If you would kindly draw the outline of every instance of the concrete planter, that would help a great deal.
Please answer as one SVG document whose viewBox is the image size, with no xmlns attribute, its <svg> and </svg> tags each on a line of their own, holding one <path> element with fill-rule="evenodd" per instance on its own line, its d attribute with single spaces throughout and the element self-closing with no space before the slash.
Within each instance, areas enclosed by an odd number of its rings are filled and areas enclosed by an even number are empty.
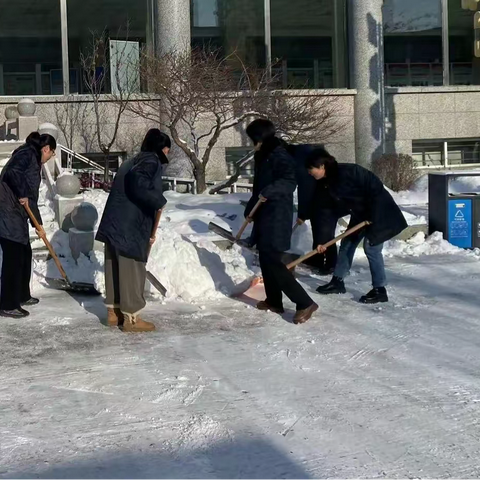
<svg viewBox="0 0 480 480">
<path fill-rule="evenodd" d="M 56 184 L 57 194 L 62 197 L 71 198 L 76 196 L 80 190 L 81 186 L 79 179 L 74 175 L 63 175 L 58 177 L 55 183 Z"/>
<path fill-rule="evenodd" d="M 19 115 L 23 117 L 29 117 L 34 116 L 34 115 L 36 111 L 36 106 L 34 101 L 30 99 L 24 99 L 20 100 L 17 107 Z"/>
</svg>

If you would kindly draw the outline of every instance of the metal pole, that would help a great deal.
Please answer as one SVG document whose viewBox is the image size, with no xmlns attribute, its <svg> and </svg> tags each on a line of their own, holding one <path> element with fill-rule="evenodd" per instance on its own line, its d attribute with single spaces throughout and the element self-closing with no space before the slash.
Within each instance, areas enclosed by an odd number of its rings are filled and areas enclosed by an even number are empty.
<svg viewBox="0 0 480 480">
<path fill-rule="evenodd" d="M 67 4 L 67 0 L 60 0 L 61 22 L 61 31 L 62 53 L 62 67 L 63 77 L 64 95 L 70 95 L 69 70 L 69 62 L 68 39 L 68 27 Z"/>
<path fill-rule="evenodd" d="M 266 66 L 270 78 L 272 73 L 271 71 L 272 65 L 272 52 L 271 29 L 271 4 L 270 0 L 264 0 L 265 37 Z"/>
<path fill-rule="evenodd" d="M 442 0 L 441 9 L 442 7 L 442 35 L 443 57 L 443 82 L 444 86 L 450 85 L 450 67 L 449 44 L 449 25 L 448 4 L 448 0 Z"/>
</svg>

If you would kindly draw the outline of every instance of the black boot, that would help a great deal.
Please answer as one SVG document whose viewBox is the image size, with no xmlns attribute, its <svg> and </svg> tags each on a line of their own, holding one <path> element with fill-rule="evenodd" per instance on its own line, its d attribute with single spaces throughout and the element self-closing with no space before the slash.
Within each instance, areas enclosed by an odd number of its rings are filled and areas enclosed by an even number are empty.
<svg viewBox="0 0 480 480">
<path fill-rule="evenodd" d="M 25 302 L 22 302 L 21 304 L 22 308 L 24 306 L 34 306 L 38 304 L 39 304 L 40 300 L 36 298 L 32 297 L 30 299 Z"/>
<path fill-rule="evenodd" d="M 327 295 L 330 294 L 345 294 L 346 290 L 344 282 L 341 278 L 334 276 L 329 284 L 318 287 L 316 291 L 321 294 Z"/>
<path fill-rule="evenodd" d="M 387 292 L 385 287 L 381 287 L 379 288 L 373 288 L 367 295 L 360 297 L 360 303 L 369 304 L 384 303 L 388 302 L 388 297 Z"/>
<path fill-rule="evenodd" d="M 0 317 L 17 318 L 24 318 L 28 316 L 29 314 L 30 313 L 22 308 L 18 308 L 20 309 L 8 310 L 0 310 Z"/>
</svg>

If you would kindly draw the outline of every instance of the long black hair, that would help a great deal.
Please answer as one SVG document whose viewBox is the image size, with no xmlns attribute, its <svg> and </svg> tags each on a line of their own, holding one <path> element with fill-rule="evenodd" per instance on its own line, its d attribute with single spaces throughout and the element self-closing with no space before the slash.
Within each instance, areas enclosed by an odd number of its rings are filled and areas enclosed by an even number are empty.
<svg viewBox="0 0 480 480">
<path fill-rule="evenodd" d="M 159 158 L 163 164 L 168 163 L 168 160 L 163 151 L 164 148 L 171 148 L 171 142 L 170 137 L 166 134 L 162 132 L 157 128 L 151 128 L 147 133 L 143 141 L 141 148 L 141 152 L 151 152 L 156 153 Z"/>
<path fill-rule="evenodd" d="M 335 158 L 323 147 L 320 147 L 313 150 L 308 156 L 305 161 L 305 167 L 308 169 L 324 167 L 325 169 L 327 179 L 336 179 L 338 172 L 338 163 Z"/>
<path fill-rule="evenodd" d="M 30 133 L 26 139 L 26 144 L 33 145 L 39 152 L 44 146 L 49 146 L 52 151 L 57 148 L 57 143 L 54 137 L 48 134 L 41 134 L 36 131 L 31 133 Z"/>
</svg>

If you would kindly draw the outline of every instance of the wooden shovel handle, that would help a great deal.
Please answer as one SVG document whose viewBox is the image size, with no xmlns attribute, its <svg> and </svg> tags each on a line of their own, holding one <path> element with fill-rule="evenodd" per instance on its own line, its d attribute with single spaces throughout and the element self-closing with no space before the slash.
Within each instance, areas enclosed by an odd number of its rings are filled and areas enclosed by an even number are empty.
<svg viewBox="0 0 480 480">
<path fill-rule="evenodd" d="M 161 209 L 157 211 L 153 227 L 152 229 L 151 238 L 154 237 L 159 226 L 159 225 L 163 211 L 163 209 Z M 147 256 L 149 258 L 152 246 L 152 245 L 149 245 Z"/>
<path fill-rule="evenodd" d="M 66 273 L 50 243 L 46 237 L 44 237 L 43 240 L 60 273 L 65 280 L 69 283 L 69 281 Z M 36 230 L 39 231 L 43 229 L 43 228 L 39 223 L 29 206 L 27 202 L 24 207 Z"/>
<path fill-rule="evenodd" d="M 256 212 L 265 201 L 264 199 L 260 199 L 253 208 L 249 214 L 246 218 L 241 227 L 235 238 L 236 238 L 237 241 L 241 239 L 243 233 L 253 218 Z"/>
<path fill-rule="evenodd" d="M 332 240 L 323 245 L 323 246 L 327 248 L 335 244 L 345 238 L 360 230 L 366 226 L 371 225 L 371 222 L 365 221 L 346 231 Z M 287 269 L 292 269 L 302 263 L 306 260 L 318 254 L 318 250 L 314 250 L 301 257 L 287 265 Z"/>
</svg>

